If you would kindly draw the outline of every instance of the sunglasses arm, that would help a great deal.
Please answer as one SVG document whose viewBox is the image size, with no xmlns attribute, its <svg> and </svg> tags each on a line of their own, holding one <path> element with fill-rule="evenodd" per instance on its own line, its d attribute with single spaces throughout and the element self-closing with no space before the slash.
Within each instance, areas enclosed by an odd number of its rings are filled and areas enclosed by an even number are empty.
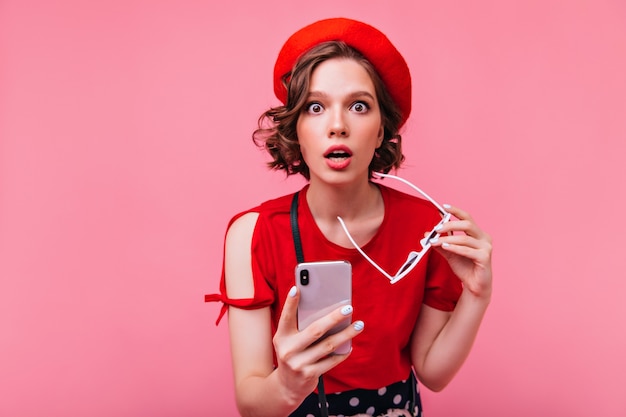
<svg viewBox="0 0 626 417">
<path fill-rule="evenodd" d="M 393 283 L 394 277 L 391 276 L 385 271 L 365 253 L 357 244 L 352 237 L 347 228 L 343 220 L 340 216 L 336 216 L 341 225 L 346 235 L 351 243 L 364 258 L 382 274 L 386 277 Z"/>
<path fill-rule="evenodd" d="M 418 187 L 403 178 L 394 175 L 381 173 L 379 172 L 373 172 L 374 176 L 386 178 L 390 178 L 395 179 L 404 183 L 415 190 L 423 196 L 437 208 L 444 217 L 448 213 L 445 209 L 426 193 Z"/>
</svg>

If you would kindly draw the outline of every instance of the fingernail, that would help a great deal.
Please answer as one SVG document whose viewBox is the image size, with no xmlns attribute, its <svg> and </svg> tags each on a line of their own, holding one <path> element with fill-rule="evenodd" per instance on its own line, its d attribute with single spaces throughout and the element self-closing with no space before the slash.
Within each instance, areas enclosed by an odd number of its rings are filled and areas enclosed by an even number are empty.
<svg viewBox="0 0 626 417">
<path fill-rule="evenodd" d="M 442 226 L 444 225 L 440 224 L 436 226 L 434 230 L 438 232 L 439 231 L 444 227 Z"/>
<path fill-rule="evenodd" d="M 445 248 L 447 248 L 451 245 L 450 244 L 445 242 L 443 244 L 442 242 L 442 246 Z"/>
<path fill-rule="evenodd" d="M 341 310 L 341 314 L 345 316 L 346 316 L 352 313 L 353 311 L 353 307 L 350 305 L 345 305 Z"/>
<path fill-rule="evenodd" d="M 360 331 L 363 330 L 364 326 L 364 322 L 359 320 L 359 321 L 354 322 L 353 327 L 356 331 Z"/>
<path fill-rule="evenodd" d="M 453 207 L 449 204 L 443 204 L 443 206 L 445 209 L 449 209 Z"/>
<path fill-rule="evenodd" d="M 439 236 L 436 236 L 430 240 L 431 245 L 433 243 L 437 243 L 439 238 Z"/>
<path fill-rule="evenodd" d="M 290 290 L 288 294 L 290 298 L 291 297 L 294 298 L 297 292 L 297 290 L 296 286 L 293 286 Z"/>
</svg>

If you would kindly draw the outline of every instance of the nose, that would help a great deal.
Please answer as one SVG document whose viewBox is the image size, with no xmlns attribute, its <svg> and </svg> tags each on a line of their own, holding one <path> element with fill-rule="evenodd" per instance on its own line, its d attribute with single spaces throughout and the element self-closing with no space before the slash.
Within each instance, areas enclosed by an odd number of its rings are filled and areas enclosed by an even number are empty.
<svg viewBox="0 0 626 417">
<path fill-rule="evenodd" d="M 330 138 L 339 137 L 347 137 L 349 134 L 348 124 L 344 113 L 342 109 L 335 109 L 332 113 L 331 117 L 329 121 L 329 130 L 328 134 Z"/>
</svg>

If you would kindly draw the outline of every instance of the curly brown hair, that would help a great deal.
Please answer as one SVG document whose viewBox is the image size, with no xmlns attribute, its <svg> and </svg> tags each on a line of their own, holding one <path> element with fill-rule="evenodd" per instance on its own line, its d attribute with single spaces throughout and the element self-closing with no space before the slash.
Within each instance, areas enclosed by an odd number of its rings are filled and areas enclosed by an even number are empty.
<svg viewBox="0 0 626 417">
<path fill-rule="evenodd" d="M 310 180 L 309 169 L 302 157 L 298 140 L 296 127 L 299 116 L 306 106 L 312 74 L 319 64 L 329 59 L 338 58 L 352 59 L 362 65 L 372 79 L 379 104 L 384 131 L 383 144 L 377 149 L 369 166 L 369 175 L 372 176 L 372 172 L 388 172 L 393 168 L 399 168 L 404 159 L 401 148 L 401 136 L 398 131 L 402 118 L 400 111 L 374 67 L 360 52 L 341 41 L 323 42 L 314 47 L 299 58 L 291 71 L 283 76 L 283 83 L 287 91 L 287 103 L 282 106 L 273 107 L 261 115 L 258 121 L 258 127 L 252 135 L 254 143 L 259 147 L 268 151 L 272 158 L 268 165 L 273 170 L 285 170 L 287 175 L 300 174 Z"/>
</svg>

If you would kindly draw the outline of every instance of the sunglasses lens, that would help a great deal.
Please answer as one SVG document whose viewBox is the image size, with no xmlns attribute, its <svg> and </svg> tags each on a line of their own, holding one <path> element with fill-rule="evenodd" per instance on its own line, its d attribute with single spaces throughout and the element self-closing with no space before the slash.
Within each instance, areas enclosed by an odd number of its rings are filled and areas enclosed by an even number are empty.
<svg viewBox="0 0 626 417">
<path fill-rule="evenodd" d="M 433 229 L 428 236 L 420 240 L 420 244 L 424 247 L 430 243 L 430 241 L 438 235 L 438 233 Z"/>
<path fill-rule="evenodd" d="M 418 256 L 417 255 L 413 255 L 408 259 L 400 269 L 396 275 L 399 275 L 403 273 L 408 269 L 415 264 L 418 258 Z"/>
</svg>

